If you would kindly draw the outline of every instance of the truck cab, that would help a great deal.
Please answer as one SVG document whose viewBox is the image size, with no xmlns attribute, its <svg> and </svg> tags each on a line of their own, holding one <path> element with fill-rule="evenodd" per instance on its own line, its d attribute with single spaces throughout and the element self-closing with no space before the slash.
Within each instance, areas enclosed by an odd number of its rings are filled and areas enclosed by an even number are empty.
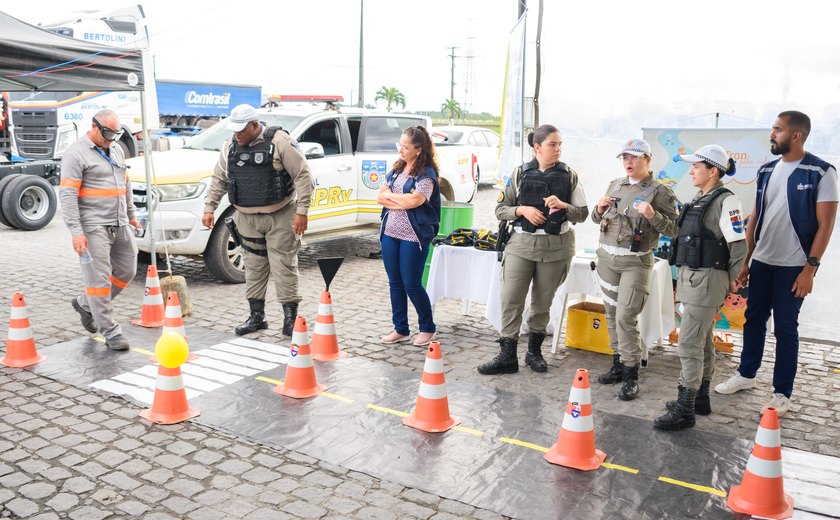
<svg viewBox="0 0 840 520">
<path fill-rule="evenodd" d="M 306 239 L 311 240 L 339 234 L 369 233 L 378 228 L 382 208 L 376 201 L 376 194 L 397 156 L 396 146 L 404 129 L 418 124 L 430 127 L 428 117 L 411 114 L 379 113 L 350 108 L 326 109 L 309 106 L 288 108 L 272 107 L 259 110 L 261 123 L 269 127 L 281 127 L 297 140 L 309 163 L 314 182 Z M 170 254 L 202 257 L 208 269 L 220 280 L 238 283 L 245 281 L 241 252 L 235 245 L 225 225 L 217 225 L 211 231 L 201 224 L 205 197 L 224 141 L 233 136 L 223 121 L 199 133 L 182 149 L 154 153 L 152 157 L 154 186 L 151 194 L 146 193 L 144 162 L 138 158 L 128 160 L 135 204 L 141 221 L 147 221 L 150 203 L 156 206 L 154 228 L 159 251 L 166 248 Z M 471 200 L 475 192 L 475 158 L 470 148 L 438 148 L 441 194 L 445 199 L 463 202 Z M 215 214 L 217 224 L 235 210 L 224 195 Z M 138 241 L 139 250 L 151 252 L 151 236 L 146 232 Z"/>
</svg>

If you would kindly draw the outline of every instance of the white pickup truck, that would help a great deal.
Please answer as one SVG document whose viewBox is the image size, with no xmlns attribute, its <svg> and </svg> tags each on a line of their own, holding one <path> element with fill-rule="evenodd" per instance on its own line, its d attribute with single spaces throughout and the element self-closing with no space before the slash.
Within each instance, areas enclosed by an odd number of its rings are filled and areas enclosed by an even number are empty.
<svg viewBox="0 0 840 520">
<path fill-rule="evenodd" d="M 337 110 L 308 106 L 304 108 L 260 108 L 260 120 L 268 126 L 280 126 L 298 141 L 308 160 L 315 182 L 306 237 L 308 241 L 339 234 L 355 234 L 376 229 L 380 221 L 381 206 L 376 202 L 376 193 L 397 156 L 396 144 L 405 128 L 419 124 L 431 127 L 428 117 L 410 114 L 379 113 L 343 108 Z M 205 196 L 224 140 L 232 135 L 223 121 L 195 136 L 183 149 L 152 153 L 154 187 L 151 200 L 156 203 L 154 222 L 157 253 L 167 249 L 170 254 L 203 257 L 206 266 L 215 277 L 226 282 L 241 283 L 245 280 L 240 248 L 236 247 L 226 226 L 217 224 L 212 231 L 201 224 Z M 440 173 L 441 194 L 447 201 L 470 202 L 476 189 L 476 156 L 471 147 L 436 145 Z M 148 222 L 149 199 L 145 185 L 145 164 L 141 157 L 127 160 L 138 217 L 144 223 Z M 215 214 L 216 221 L 220 224 L 233 210 L 225 194 Z M 151 251 L 150 233 L 138 238 L 139 249 L 147 253 Z"/>
</svg>

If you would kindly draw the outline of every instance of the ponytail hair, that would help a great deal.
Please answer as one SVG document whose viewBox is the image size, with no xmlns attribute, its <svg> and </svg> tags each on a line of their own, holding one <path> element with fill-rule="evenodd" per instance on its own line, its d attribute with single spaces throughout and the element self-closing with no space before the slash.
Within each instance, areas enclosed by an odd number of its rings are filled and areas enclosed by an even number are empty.
<svg viewBox="0 0 840 520">
<path fill-rule="evenodd" d="M 726 169 L 721 168 L 721 166 L 708 160 L 702 161 L 709 169 L 713 168 L 717 168 L 719 172 L 719 176 L 722 180 L 723 175 L 730 176 L 734 175 L 736 172 L 736 163 L 731 157 L 728 159 L 728 163 Z"/>
</svg>

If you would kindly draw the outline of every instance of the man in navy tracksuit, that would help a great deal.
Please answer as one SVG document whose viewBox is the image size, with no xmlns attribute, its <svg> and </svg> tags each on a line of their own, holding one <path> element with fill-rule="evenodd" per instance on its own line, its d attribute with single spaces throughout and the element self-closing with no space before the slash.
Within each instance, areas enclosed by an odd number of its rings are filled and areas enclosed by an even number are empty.
<svg viewBox="0 0 840 520">
<path fill-rule="evenodd" d="M 755 375 L 761 364 L 768 320 L 772 311 L 776 341 L 776 359 L 773 376 L 774 395 L 767 406 L 776 406 L 780 417 L 788 410 L 796 372 L 799 345 L 798 316 L 804 297 L 812 291 L 815 275 L 832 233 L 838 206 L 838 179 L 835 167 L 803 149 L 811 127 L 809 116 L 797 111 L 787 111 L 780 113 L 770 132 L 771 153 L 782 157 L 764 165 L 757 172 L 755 208 L 747 226 L 748 256 L 737 281 L 744 286 L 749 282 L 750 290 L 745 317 L 743 349 L 739 368 L 731 378 L 715 387 L 718 393 L 729 394 L 755 387 Z"/>
</svg>

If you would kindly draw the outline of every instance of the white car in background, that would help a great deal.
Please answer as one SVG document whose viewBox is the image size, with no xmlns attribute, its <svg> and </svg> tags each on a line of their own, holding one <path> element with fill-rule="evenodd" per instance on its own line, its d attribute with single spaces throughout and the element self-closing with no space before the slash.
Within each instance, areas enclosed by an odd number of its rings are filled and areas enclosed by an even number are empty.
<svg viewBox="0 0 840 520">
<path fill-rule="evenodd" d="M 478 165 L 476 173 L 476 180 L 481 183 L 494 183 L 501 178 L 498 171 L 500 138 L 496 132 L 485 128 L 468 126 L 436 126 L 432 128 L 432 132 L 444 136 L 443 143 L 452 144 L 473 145 L 478 157 Z"/>
</svg>

